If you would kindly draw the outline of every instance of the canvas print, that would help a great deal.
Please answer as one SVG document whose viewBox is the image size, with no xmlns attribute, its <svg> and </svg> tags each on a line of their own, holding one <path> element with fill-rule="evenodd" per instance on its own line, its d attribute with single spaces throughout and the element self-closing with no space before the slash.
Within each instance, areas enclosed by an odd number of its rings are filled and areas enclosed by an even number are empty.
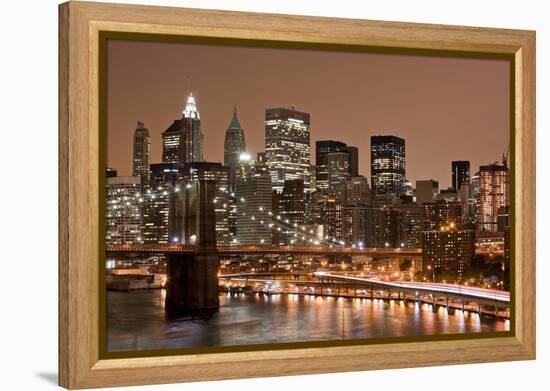
<svg viewBox="0 0 550 391">
<path fill-rule="evenodd" d="M 503 60 L 452 56 L 380 53 L 109 39 L 107 45 L 107 115 L 105 191 L 105 274 L 104 278 L 105 340 L 106 352 L 150 352 L 299 343 L 360 342 L 502 334 L 512 330 L 511 283 L 512 172 L 510 62 Z"/>
</svg>

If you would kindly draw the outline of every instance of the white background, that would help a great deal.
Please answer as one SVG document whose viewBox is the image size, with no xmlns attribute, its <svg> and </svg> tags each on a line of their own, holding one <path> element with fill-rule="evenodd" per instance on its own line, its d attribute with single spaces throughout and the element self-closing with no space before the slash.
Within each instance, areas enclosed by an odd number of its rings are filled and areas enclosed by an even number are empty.
<svg viewBox="0 0 550 391">
<path fill-rule="evenodd" d="M 0 25 L 2 42 L 0 64 L 1 129 L 0 144 L 1 174 L 0 231 L 2 271 L 0 282 L 1 296 L 0 323 L 1 333 L 0 358 L 1 362 L 0 388 L 6 390 L 40 390 L 56 388 L 57 366 L 57 29 L 57 1 L 48 0 L 4 1 L 2 8 Z M 508 390 L 541 389 L 548 387 L 548 376 L 543 376 L 550 368 L 548 334 L 548 289 L 543 282 L 549 278 L 546 255 L 549 251 L 548 228 L 542 224 L 549 219 L 548 195 L 550 188 L 548 184 L 549 160 L 545 155 L 550 147 L 550 138 L 547 131 L 549 104 L 549 27 L 550 13 L 545 10 L 545 1 L 419 1 L 379 1 L 373 2 L 345 0 L 331 1 L 252 1 L 167 1 L 134 1 L 136 3 L 265 12 L 402 21 L 526 29 L 537 30 L 537 127 L 538 207 L 537 232 L 538 361 L 349 373 L 172 385 L 140 388 L 160 390 L 206 390 L 217 389 L 232 390 L 255 389 L 267 390 L 298 389 L 352 389 L 461 390 L 465 389 Z"/>
</svg>

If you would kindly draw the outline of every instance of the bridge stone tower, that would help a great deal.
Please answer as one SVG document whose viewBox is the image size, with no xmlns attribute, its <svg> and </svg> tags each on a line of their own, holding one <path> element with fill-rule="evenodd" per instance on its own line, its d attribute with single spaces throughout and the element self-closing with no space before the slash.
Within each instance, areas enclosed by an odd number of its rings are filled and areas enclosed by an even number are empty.
<svg viewBox="0 0 550 391">
<path fill-rule="evenodd" d="M 176 241 L 186 245 L 192 245 L 196 248 L 192 254 L 182 255 L 169 255 L 167 269 L 167 290 L 165 306 L 168 313 L 180 314 L 205 315 L 219 309 L 218 282 L 217 272 L 219 264 L 216 246 L 215 213 L 214 200 L 216 192 L 216 181 L 199 180 L 190 182 L 180 188 L 178 192 L 174 193 L 170 211 L 170 240 Z"/>
</svg>

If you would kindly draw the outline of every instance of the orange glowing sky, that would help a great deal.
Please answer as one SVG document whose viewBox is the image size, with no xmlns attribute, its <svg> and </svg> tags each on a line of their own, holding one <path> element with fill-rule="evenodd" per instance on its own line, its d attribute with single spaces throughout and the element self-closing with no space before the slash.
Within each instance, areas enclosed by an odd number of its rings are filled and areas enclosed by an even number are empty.
<svg viewBox="0 0 550 391">
<path fill-rule="evenodd" d="M 264 149 L 264 110 L 269 107 L 290 106 L 311 113 L 311 163 L 315 163 L 315 141 L 325 139 L 339 140 L 359 148 L 360 173 L 370 178 L 370 135 L 390 134 L 406 138 L 407 178 L 413 182 L 419 179 L 437 179 L 443 189 L 451 184 L 451 160 L 470 160 L 472 175 L 480 165 L 500 160 L 509 140 L 509 62 L 501 60 L 469 59 L 365 53 L 350 53 L 323 51 L 128 41 L 110 41 L 108 45 L 108 165 L 118 170 L 119 175 L 131 175 L 132 136 L 138 120 L 144 122 L 151 134 L 152 163 L 159 162 L 161 157 L 161 134 L 181 113 L 190 89 L 190 78 L 201 116 L 202 128 L 205 136 L 204 155 L 208 161 L 223 161 L 223 139 L 236 103 L 241 124 L 244 129 L 249 152 L 254 154 Z"/>
</svg>

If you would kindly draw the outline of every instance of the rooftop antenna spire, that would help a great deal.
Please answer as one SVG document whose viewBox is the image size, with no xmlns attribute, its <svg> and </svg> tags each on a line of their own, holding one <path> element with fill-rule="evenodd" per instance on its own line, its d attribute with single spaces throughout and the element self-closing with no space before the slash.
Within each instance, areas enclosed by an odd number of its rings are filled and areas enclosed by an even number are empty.
<svg viewBox="0 0 550 391">
<path fill-rule="evenodd" d="M 189 80 L 190 84 L 190 94 L 192 97 L 192 77 L 191 75 Z"/>
</svg>

